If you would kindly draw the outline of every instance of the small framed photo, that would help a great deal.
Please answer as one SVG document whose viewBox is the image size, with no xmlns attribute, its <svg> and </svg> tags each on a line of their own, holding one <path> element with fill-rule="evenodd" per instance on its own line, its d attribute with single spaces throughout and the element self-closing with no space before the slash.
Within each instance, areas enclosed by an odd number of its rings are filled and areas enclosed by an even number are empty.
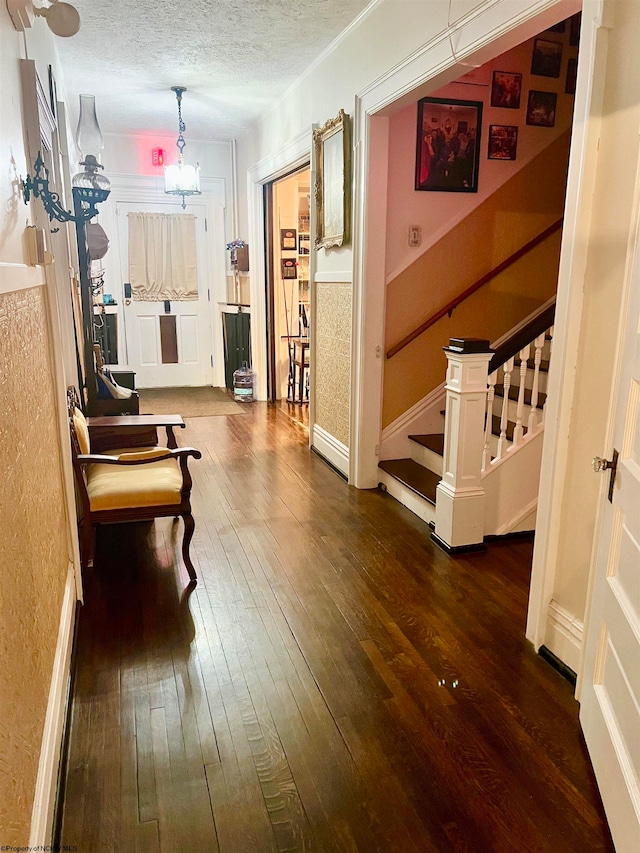
<svg viewBox="0 0 640 853">
<path fill-rule="evenodd" d="M 281 279 L 297 279 L 297 263 L 295 259 L 291 258 L 282 258 L 281 261 Z"/>
<path fill-rule="evenodd" d="M 491 100 L 491 106 L 500 108 L 517 109 L 520 107 L 520 102 L 522 83 L 522 74 L 518 73 L 498 71 L 494 71 L 492 79 Z"/>
<path fill-rule="evenodd" d="M 565 85 L 565 93 L 573 95 L 576 91 L 577 69 L 577 58 L 570 58 L 568 62 Z"/>
<path fill-rule="evenodd" d="M 527 125 L 546 127 L 553 127 L 555 124 L 555 119 L 557 99 L 557 93 L 530 90 L 528 98 L 526 121 Z"/>
<path fill-rule="evenodd" d="M 558 42 L 541 39 L 535 39 L 532 58 L 531 73 L 538 76 L 558 78 L 560 74 L 562 55 L 562 44 Z"/>
<path fill-rule="evenodd" d="M 489 130 L 488 159 L 493 160 L 515 160 L 516 156 L 518 133 L 518 127 L 506 125 L 490 125 Z"/>
<path fill-rule="evenodd" d="M 447 192 L 477 192 L 483 102 L 430 98 L 423 98 L 418 103 L 418 115 L 415 190 Z"/>
<path fill-rule="evenodd" d="M 280 234 L 281 250 L 286 251 L 297 251 L 297 238 L 295 229 L 281 229 Z"/>
</svg>

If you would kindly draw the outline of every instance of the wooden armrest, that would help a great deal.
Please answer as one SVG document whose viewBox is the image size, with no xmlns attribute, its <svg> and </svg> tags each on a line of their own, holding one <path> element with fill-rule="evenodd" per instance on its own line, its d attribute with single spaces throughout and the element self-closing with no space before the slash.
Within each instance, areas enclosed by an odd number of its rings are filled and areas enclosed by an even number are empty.
<svg viewBox="0 0 640 853">
<path fill-rule="evenodd" d="M 181 415 L 176 414 L 166 415 L 136 415 L 105 417 L 88 417 L 88 426 L 94 451 L 100 453 L 107 453 L 114 448 L 129 446 L 142 446 L 159 444 L 157 431 L 159 427 L 164 427 L 167 435 L 166 442 L 169 448 L 174 449 L 178 446 L 174 433 L 174 427 L 186 428 Z"/>
<path fill-rule="evenodd" d="M 77 460 L 80 464 L 99 464 L 129 466 L 134 465 L 145 465 L 171 458 L 179 460 L 183 458 L 186 459 L 191 456 L 196 459 L 200 459 L 202 455 L 200 451 L 194 448 L 179 448 L 172 450 L 168 449 L 161 455 L 156 455 L 141 459 L 127 460 L 117 456 L 113 456 L 96 454 L 82 454 L 78 455 Z M 135 453 L 135 447 L 130 452 Z"/>
</svg>

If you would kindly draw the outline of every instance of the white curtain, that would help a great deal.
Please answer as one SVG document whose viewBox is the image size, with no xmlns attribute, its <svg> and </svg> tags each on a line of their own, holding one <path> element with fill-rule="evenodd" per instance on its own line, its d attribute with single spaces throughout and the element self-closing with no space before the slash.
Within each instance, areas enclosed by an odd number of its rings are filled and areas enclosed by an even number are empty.
<svg viewBox="0 0 640 853">
<path fill-rule="evenodd" d="M 198 299 L 196 251 L 195 216 L 190 214 L 169 214 L 132 212 L 128 214 L 129 238 L 129 276 L 133 301 L 186 301 Z"/>
</svg>

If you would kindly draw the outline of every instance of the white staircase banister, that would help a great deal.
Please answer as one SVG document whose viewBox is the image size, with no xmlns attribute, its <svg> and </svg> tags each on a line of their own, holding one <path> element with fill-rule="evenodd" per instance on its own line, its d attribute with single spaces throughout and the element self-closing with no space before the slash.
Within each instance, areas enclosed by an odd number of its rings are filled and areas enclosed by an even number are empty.
<svg viewBox="0 0 640 853">
<path fill-rule="evenodd" d="M 444 348 L 447 359 L 444 454 L 442 479 L 436 490 L 435 532 L 431 536 L 437 544 L 449 553 L 483 549 L 484 529 L 485 494 L 482 484 L 482 468 L 485 439 L 485 423 L 488 365 L 493 353 L 486 339 L 450 339 L 450 346 Z"/>
</svg>

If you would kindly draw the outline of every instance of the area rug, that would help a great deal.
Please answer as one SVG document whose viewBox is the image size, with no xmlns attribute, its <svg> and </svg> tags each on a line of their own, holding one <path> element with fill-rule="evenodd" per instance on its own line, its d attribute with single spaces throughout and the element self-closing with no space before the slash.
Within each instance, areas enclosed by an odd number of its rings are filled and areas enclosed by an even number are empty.
<svg viewBox="0 0 640 853">
<path fill-rule="evenodd" d="M 232 415 L 247 414 L 247 408 L 253 404 L 239 404 L 234 401 L 229 390 L 221 388 L 203 387 L 185 388 L 147 389 L 139 390 L 140 414 L 179 414 L 184 418 L 207 417 L 223 415 Z"/>
</svg>

